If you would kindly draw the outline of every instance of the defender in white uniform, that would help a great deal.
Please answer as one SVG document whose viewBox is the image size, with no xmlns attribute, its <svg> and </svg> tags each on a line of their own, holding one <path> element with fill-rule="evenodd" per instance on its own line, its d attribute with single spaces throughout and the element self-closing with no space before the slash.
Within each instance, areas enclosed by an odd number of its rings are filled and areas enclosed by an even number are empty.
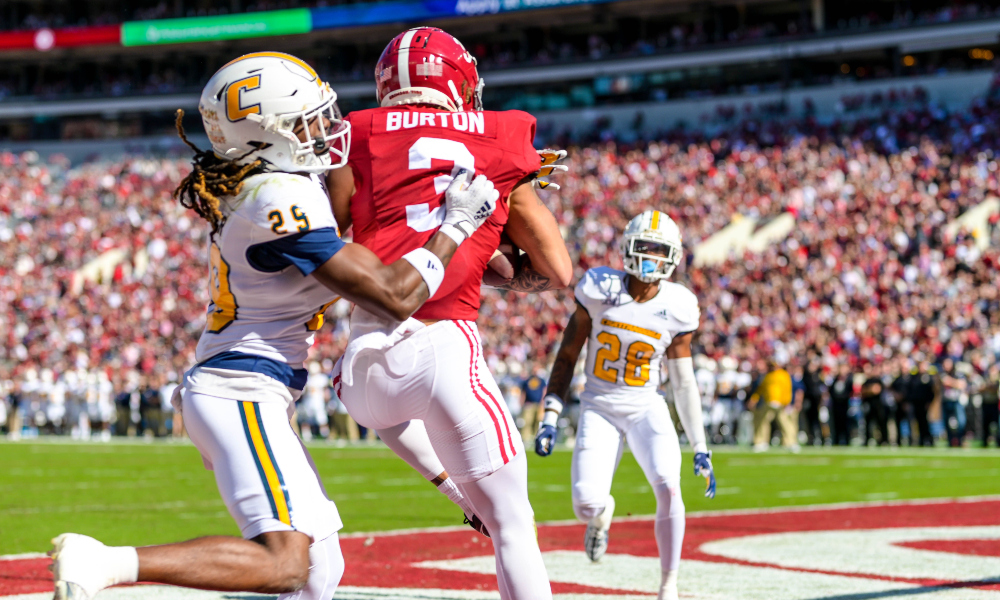
<svg viewBox="0 0 1000 600">
<path fill-rule="evenodd" d="M 186 373 L 172 403 L 183 412 L 187 431 L 215 476 L 220 493 L 244 538 L 216 536 L 156 547 L 108 547 L 89 537 L 65 533 L 54 540 L 55 599 L 88 599 L 107 586 L 139 580 L 213 590 L 276 593 L 294 600 L 330 600 L 345 567 L 336 532 L 343 526 L 334 504 L 328 499 L 309 456 L 289 424 L 290 413 L 308 378 L 303 363 L 327 307 L 339 295 L 384 318 L 406 319 L 439 288 L 447 264 L 458 247 L 493 211 L 498 194 L 488 180 L 460 172 L 445 193 L 446 223 L 426 245 L 388 266 L 363 246 L 343 243 L 318 174 L 344 165 L 349 149 L 349 125 L 341 120 L 334 93 L 306 63 L 290 55 L 266 52 L 239 57 L 214 74 L 202 94 L 200 109 L 213 149 L 196 153 L 193 172 L 179 186 L 174 196 L 212 224 L 209 274 L 211 295 L 206 326 L 197 349 L 197 364 Z"/>
<path fill-rule="evenodd" d="M 677 599 L 677 573 L 685 525 L 684 508 L 680 495 L 680 446 L 667 406 L 657 391 L 664 377 L 660 362 L 665 360 L 679 415 L 695 451 L 695 472 L 708 480 L 706 496 L 714 497 L 715 483 L 702 420 L 701 400 L 694 373 L 690 343 L 701 318 L 696 297 L 684 286 L 667 281 L 683 255 L 679 228 L 666 214 L 649 210 L 630 221 L 622 240 L 624 272 L 601 266 L 588 271 L 575 288 L 577 308 L 566 327 L 564 337 L 554 365 L 545 402 L 545 415 L 536 439 L 536 452 L 543 457 L 551 453 L 556 436 L 556 423 L 582 347 L 587 343 L 586 384 L 581 397 L 581 411 L 572 464 L 572 496 L 575 515 L 588 524 L 584 547 L 592 561 L 600 560 L 608 546 L 608 532 L 614 511 L 614 500 L 610 495 L 612 480 L 626 440 L 657 496 L 655 532 L 661 560 L 662 578 L 659 600 Z"/>
</svg>

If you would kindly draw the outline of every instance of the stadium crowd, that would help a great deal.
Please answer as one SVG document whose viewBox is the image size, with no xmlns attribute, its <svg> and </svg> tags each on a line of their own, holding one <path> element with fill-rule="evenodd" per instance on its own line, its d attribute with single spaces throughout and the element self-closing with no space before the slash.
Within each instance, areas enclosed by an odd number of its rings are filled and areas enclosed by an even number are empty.
<svg viewBox="0 0 1000 600">
<path fill-rule="evenodd" d="M 969 232 L 946 235 L 946 225 L 968 209 L 997 194 L 1000 105 L 996 86 L 990 96 L 962 112 L 950 113 L 923 100 L 887 108 L 876 118 L 824 124 L 812 119 L 739 120 L 712 135 L 685 130 L 658 132 L 630 145 L 617 143 L 601 129 L 571 149 L 561 191 L 540 193 L 559 221 L 580 275 L 593 265 L 619 266 L 618 237 L 629 217 L 651 206 L 666 211 L 680 224 L 687 244 L 687 263 L 674 275 L 697 293 L 704 317 L 697 341 L 708 425 L 717 442 L 736 441 L 746 407 L 770 404 L 753 383 L 772 371 L 788 370 L 794 391 L 780 403 L 806 425 L 796 438 L 817 442 L 927 443 L 944 434 L 953 445 L 968 444 L 974 432 L 985 441 L 996 421 L 1000 344 L 1000 229 L 992 218 L 985 250 Z M 192 362 L 208 296 L 204 260 L 207 227 L 171 199 L 171 191 L 187 169 L 186 159 L 135 159 L 70 166 L 63 160 L 0 153 L 0 396 L 6 399 L 0 421 L 10 428 L 17 413 L 22 430 L 84 434 L 90 430 L 166 434 L 167 389 Z M 488 363 L 518 411 L 528 377 L 543 373 L 559 342 L 562 328 L 573 307 L 572 290 L 527 296 L 486 289 L 480 319 Z M 694 266 L 693 247 L 741 215 L 766 222 L 785 213 L 795 218 L 789 235 L 758 253 L 733 254 L 719 264 Z M 315 356 L 327 369 L 346 343 L 348 304 L 334 305 L 315 345 Z"/>
</svg>

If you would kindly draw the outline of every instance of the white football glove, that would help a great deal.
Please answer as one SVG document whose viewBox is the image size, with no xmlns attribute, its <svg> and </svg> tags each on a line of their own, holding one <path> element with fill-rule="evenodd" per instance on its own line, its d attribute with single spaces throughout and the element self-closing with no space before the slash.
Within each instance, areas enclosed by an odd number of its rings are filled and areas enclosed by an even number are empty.
<svg viewBox="0 0 1000 600">
<path fill-rule="evenodd" d="M 445 193 L 446 216 L 440 230 L 459 244 L 466 239 L 488 219 L 495 209 L 499 194 L 494 185 L 484 174 L 469 182 L 473 174 L 466 170 L 461 170 L 454 178 Z"/>
<path fill-rule="evenodd" d="M 551 189 L 556 190 L 560 189 L 560 185 L 539 178 L 551 176 L 556 171 L 565 172 L 569 170 L 568 166 L 556 163 L 566 158 L 568 153 L 564 150 L 544 149 L 537 151 L 541 161 L 541 168 L 533 182 L 540 189 Z"/>
</svg>

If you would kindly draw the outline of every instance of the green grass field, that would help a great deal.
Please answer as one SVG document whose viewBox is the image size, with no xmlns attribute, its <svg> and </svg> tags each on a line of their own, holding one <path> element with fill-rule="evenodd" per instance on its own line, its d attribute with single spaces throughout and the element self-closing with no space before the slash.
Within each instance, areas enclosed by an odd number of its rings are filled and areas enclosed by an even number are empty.
<svg viewBox="0 0 1000 600">
<path fill-rule="evenodd" d="M 143 545 L 176 541 L 209 534 L 239 534 L 217 493 L 212 474 L 203 469 L 197 450 L 189 444 L 128 442 L 101 444 L 46 441 L 12 443 L 0 442 L 0 555 L 45 551 L 51 538 L 64 530 L 92 535 L 109 544 Z M 701 496 L 705 483 L 690 472 L 691 455 L 685 453 L 682 476 L 684 500 L 689 511 L 786 506 L 839 502 L 968 496 L 1000 494 L 1000 452 L 984 450 L 949 450 L 807 449 L 797 456 L 775 451 L 761 456 L 737 449 L 717 448 L 714 461 L 718 478 L 718 496 L 712 501 Z M 348 531 L 371 531 L 461 524 L 460 511 L 385 447 L 338 448 L 313 444 L 311 450 L 330 496 L 336 501 Z M 562 448 L 545 460 L 529 453 L 530 494 L 538 521 L 573 519 L 570 498 L 570 450 Z M 626 453 L 615 479 L 616 516 L 653 514 L 655 498 L 633 458 Z"/>
</svg>

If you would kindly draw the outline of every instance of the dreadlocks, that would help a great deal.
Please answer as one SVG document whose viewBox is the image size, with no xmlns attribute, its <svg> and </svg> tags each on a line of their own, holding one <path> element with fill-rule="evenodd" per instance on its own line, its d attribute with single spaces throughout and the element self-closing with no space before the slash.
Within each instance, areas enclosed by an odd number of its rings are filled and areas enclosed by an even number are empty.
<svg viewBox="0 0 1000 600">
<path fill-rule="evenodd" d="M 264 172 L 264 163 L 260 158 L 249 164 L 243 165 L 237 162 L 220 159 L 212 150 L 204 151 L 188 140 L 182 122 L 184 111 L 180 108 L 176 112 L 176 127 L 180 137 L 195 153 L 192 172 L 180 182 L 173 195 L 184 207 L 191 209 L 211 224 L 213 237 L 220 230 L 225 222 L 225 216 L 220 209 L 220 198 L 224 196 L 234 196 L 240 192 L 244 178 Z"/>
</svg>

